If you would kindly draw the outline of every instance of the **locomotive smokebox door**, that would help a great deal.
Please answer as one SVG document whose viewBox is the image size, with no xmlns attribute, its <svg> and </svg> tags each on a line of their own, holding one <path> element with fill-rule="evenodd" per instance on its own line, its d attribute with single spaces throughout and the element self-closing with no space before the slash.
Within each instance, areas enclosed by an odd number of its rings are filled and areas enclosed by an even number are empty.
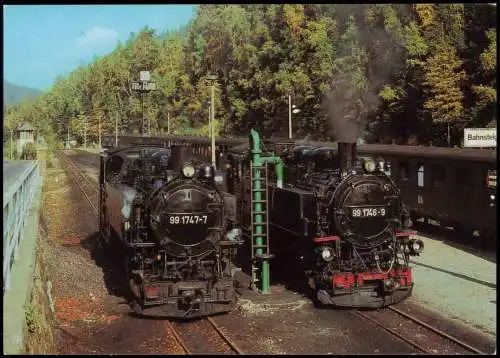
<svg viewBox="0 0 500 358">
<path fill-rule="evenodd" d="M 175 171 L 181 171 L 184 164 L 191 161 L 193 158 L 193 151 L 190 146 L 180 145 L 172 145 L 171 148 L 171 169 Z"/>
<path fill-rule="evenodd" d="M 344 172 L 350 171 L 355 164 L 356 158 L 356 143 L 340 142 L 338 144 L 338 155 L 339 165 L 340 169 Z"/>
</svg>

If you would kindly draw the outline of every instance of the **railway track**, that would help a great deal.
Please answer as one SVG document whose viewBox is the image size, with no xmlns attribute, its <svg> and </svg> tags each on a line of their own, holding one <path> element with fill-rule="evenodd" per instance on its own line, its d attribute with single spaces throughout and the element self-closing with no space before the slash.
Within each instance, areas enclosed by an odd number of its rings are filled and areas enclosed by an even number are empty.
<svg viewBox="0 0 500 358">
<path fill-rule="evenodd" d="M 90 180 L 76 165 L 65 153 L 59 152 L 59 158 L 67 169 L 73 178 L 76 184 L 84 196 L 95 213 L 98 215 L 98 194 L 99 196 L 98 184 Z"/>
<path fill-rule="evenodd" d="M 178 322 L 166 320 L 166 326 L 185 355 L 214 353 L 215 354 L 244 354 L 243 352 L 231 338 L 227 336 L 213 318 L 209 317 L 200 320 L 189 322 Z M 67 170 L 91 207 L 96 215 L 98 215 L 98 201 L 99 191 L 97 188 L 98 184 L 89 179 L 87 176 L 65 153 L 59 152 L 59 157 L 63 165 Z"/>
<path fill-rule="evenodd" d="M 452 354 L 447 350 L 452 349 L 454 353 L 470 354 L 472 353 L 485 355 L 488 354 L 447 333 L 423 321 L 412 315 L 390 305 L 386 310 L 369 313 L 356 310 L 352 311 L 353 314 L 383 329 L 399 339 L 415 348 L 419 351 L 426 354 Z M 384 311 L 395 313 L 392 317 L 384 317 L 387 319 L 381 319 L 380 314 L 384 315 Z M 429 334 L 434 336 L 431 340 Z M 397 328 L 393 328 L 395 324 Z"/>
<path fill-rule="evenodd" d="M 221 328 L 217 324 L 213 318 L 208 317 L 204 319 L 190 322 L 176 322 L 168 321 L 167 325 L 173 335 L 176 339 L 177 343 L 183 350 L 184 354 L 188 355 L 197 354 L 245 354 L 231 338 L 227 336 Z"/>
</svg>

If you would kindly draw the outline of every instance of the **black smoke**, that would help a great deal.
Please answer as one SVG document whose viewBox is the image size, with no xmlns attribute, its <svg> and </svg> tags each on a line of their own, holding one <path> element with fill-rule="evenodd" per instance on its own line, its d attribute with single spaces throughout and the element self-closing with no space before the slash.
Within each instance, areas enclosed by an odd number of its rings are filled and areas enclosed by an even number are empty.
<svg viewBox="0 0 500 358">
<path fill-rule="evenodd" d="M 346 41 L 343 47 L 338 48 L 336 56 L 337 62 L 332 77 L 330 89 L 323 101 L 323 109 L 328 119 L 329 135 L 338 141 L 352 143 L 357 142 L 361 135 L 368 119 L 373 115 L 380 105 L 382 100 L 379 94 L 384 85 L 388 84 L 404 63 L 403 45 L 402 41 L 391 37 L 382 24 L 367 26 L 365 19 L 364 10 L 368 5 L 343 5 L 337 5 L 337 14 L 345 35 L 349 31 L 350 40 Z M 364 76 L 365 82 L 359 79 Z"/>
</svg>

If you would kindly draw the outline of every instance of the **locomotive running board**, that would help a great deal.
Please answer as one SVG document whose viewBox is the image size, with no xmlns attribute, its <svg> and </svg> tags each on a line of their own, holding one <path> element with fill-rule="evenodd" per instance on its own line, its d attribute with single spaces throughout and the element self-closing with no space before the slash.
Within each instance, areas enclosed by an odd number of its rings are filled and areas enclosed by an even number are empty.
<svg viewBox="0 0 500 358">
<path fill-rule="evenodd" d="M 156 246 L 156 243 L 148 242 L 146 243 L 130 243 L 129 245 L 134 248 L 137 247 L 151 247 Z"/>
</svg>

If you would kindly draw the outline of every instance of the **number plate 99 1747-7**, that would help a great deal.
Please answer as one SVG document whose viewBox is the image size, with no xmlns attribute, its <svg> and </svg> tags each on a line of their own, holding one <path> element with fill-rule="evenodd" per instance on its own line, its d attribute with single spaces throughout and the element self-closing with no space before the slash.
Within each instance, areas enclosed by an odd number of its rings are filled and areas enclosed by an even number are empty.
<svg viewBox="0 0 500 358">
<path fill-rule="evenodd" d="M 177 215 L 169 215 L 167 219 L 167 222 L 172 225 L 186 225 L 207 224 L 208 220 L 208 215 L 184 215 L 181 214 Z"/>
<path fill-rule="evenodd" d="M 351 208 L 351 216 L 354 218 L 377 217 L 385 217 L 387 214 L 387 209 L 383 207 L 364 207 L 362 208 Z"/>
</svg>

